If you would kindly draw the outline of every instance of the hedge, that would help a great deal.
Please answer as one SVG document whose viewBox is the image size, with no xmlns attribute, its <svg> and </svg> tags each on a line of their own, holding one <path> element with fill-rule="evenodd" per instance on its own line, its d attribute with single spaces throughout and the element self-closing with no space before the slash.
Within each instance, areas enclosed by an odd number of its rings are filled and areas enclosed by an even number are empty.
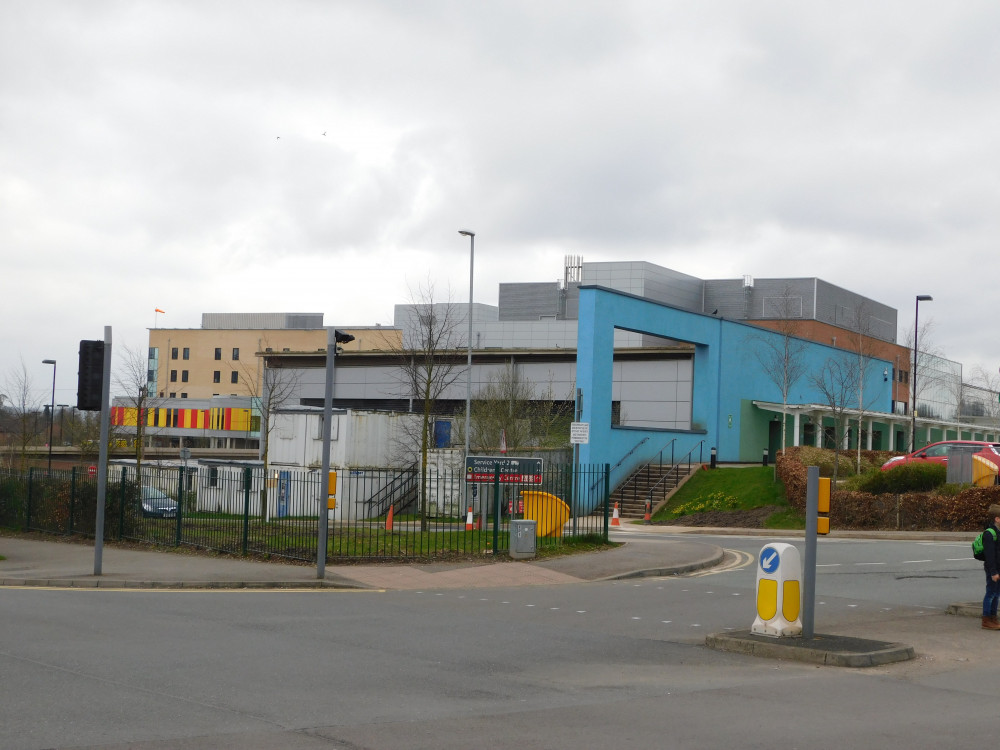
<svg viewBox="0 0 1000 750">
<path fill-rule="evenodd" d="M 914 492 L 902 494 L 878 494 L 837 490 L 831 494 L 831 528 L 858 530 L 945 530 L 976 531 L 983 528 L 989 505 L 1000 502 L 1000 486 L 967 488 L 954 495 L 938 494 L 931 492 Z M 802 449 L 793 447 L 786 450 L 776 458 L 776 470 L 779 479 L 784 483 L 789 504 L 800 512 L 805 513 L 807 469 L 800 456 Z M 862 456 L 875 460 L 886 452 L 862 451 Z"/>
</svg>

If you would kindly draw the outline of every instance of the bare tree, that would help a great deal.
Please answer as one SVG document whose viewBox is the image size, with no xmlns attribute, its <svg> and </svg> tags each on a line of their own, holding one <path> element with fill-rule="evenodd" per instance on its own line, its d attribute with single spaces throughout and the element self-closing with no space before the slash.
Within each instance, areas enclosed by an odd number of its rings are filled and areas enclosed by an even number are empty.
<svg viewBox="0 0 1000 750">
<path fill-rule="evenodd" d="M 865 400 L 865 382 L 871 370 L 876 353 L 875 340 L 872 336 L 872 316 L 866 302 L 862 301 L 857 304 L 852 312 L 853 319 L 848 337 L 854 361 L 852 366 L 856 380 L 857 410 L 857 435 L 856 472 L 861 472 L 861 448 L 864 416 L 869 413 L 868 404 Z M 874 399 L 869 393 L 869 401 Z"/>
<path fill-rule="evenodd" d="M 35 444 L 45 425 L 39 413 L 39 401 L 34 394 L 33 381 L 22 358 L 19 365 L 10 369 L 5 377 L 3 407 L 11 455 L 11 464 L 17 461 L 19 470 L 24 471 L 27 466 L 27 448 Z"/>
<path fill-rule="evenodd" d="M 773 329 L 775 335 L 757 334 L 750 336 L 753 351 L 763 371 L 770 381 L 779 389 L 782 399 L 781 444 L 782 452 L 786 446 L 786 429 L 788 398 L 792 389 L 805 373 L 804 354 L 808 344 L 798 336 L 801 299 L 793 291 L 790 286 L 786 286 L 782 295 L 773 302 L 775 306 L 773 313 L 778 317 Z"/>
<path fill-rule="evenodd" d="M 229 363 L 239 371 L 239 378 L 259 416 L 259 457 L 262 462 L 265 481 L 260 492 L 261 516 L 266 519 L 270 518 L 268 502 L 266 478 L 268 474 L 270 436 L 273 429 L 277 412 L 292 401 L 299 391 L 299 380 L 298 369 L 275 366 L 267 361 L 265 353 L 270 342 L 266 338 L 258 341 L 258 350 L 256 360 L 252 365 L 242 360 Z"/>
<path fill-rule="evenodd" d="M 993 429 L 1000 429 L 1000 388 L 1000 376 L 994 374 L 977 365 L 970 373 L 970 392 L 980 391 L 981 398 L 972 399 L 978 407 L 976 411 L 981 411 L 981 415 Z M 963 402 L 966 398 L 966 393 L 963 391 Z"/>
<path fill-rule="evenodd" d="M 497 450 L 503 436 L 508 451 L 515 452 L 526 447 L 562 447 L 568 445 L 569 426 L 573 413 L 572 399 L 554 400 L 551 383 L 540 395 L 533 383 L 524 379 L 516 365 L 508 363 L 504 368 L 493 373 L 486 384 L 480 389 L 472 401 L 470 447 L 480 453 L 492 453 Z M 464 429 L 464 409 L 455 421 Z M 460 429 L 459 437 L 465 439 Z"/>
<path fill-rule="evenodd" d="M 933 335 L 934 323 L 933 318 L 929 318 L 920 324 L 919 330 L 915 332 L 911 324 L 904 337 L 903 345 L 910 351 L 909 364 L 910 368 L 909 375 L 910 412 L 911 416 L 917 413 L 917 403 L 919 398 L 926 395 L 931 389 L 940 386 L 940 376 L 936 368 L 930 366 L 933 361 L 943 355 L 934 341 Z M 915 435 L 911 435 L 910 451 L 916 448 Z M 913 379 L 914 367 L 916 367 L 917 377 L 915 384 Z M 915 346 L 915 333 L 917 340 L 918 352 Z"/>
<path fill-rule="evenodd" d="M 464 371 L 461 348 L 466 343 L 458 329 L 465 320 L 462 311 L 449 299 L 442 303 L 435 303 L 433 285 L 429 280 L 414 293 L 411 289 L 411 304 L 408 308 L 410 318 L 405 327 L 403 346 L 397 353 L 399 357 L 399 376 L 401 390 L 421 415 L 418 440 L 421 477 L 420 490 L 420 508 L 421 530 L 427 530 L 427 457 L 436 402 Z"/>
<path fill-rule="evenodd" d="M 149 391 L 149 363 L 146 351 L 125 345 L 119 361 L 119 366 L 114 376 L 116 388 L 124 394 L 122 398 L 126 404 L 127 409 L 134 410 L 135 416 L 134 447 L 134 455 L 136 462 L 136 477 L 142 477 L 141 473 L 146 437 L 148 417 L 150 409 L 156 408 L 157 401 Z M 131 434 L 119 427 L 118 435 Z M 112 440 L 112 446 L 116 441 L 116 435 Z"/>
<path fill-rule="evenodd" d="M 809 378 L 811 383 L 822 396 L 833 414 L 834 424 L 834 462 L 832 482 L 836 487 L 839 465 L 839 453 L 846 427 L 846 413 L 857 401 L 858 380 L 856 370 L 849 354 L 838 356 L 830 356 L 818 373 L 811 374 Z"/>
</svg>

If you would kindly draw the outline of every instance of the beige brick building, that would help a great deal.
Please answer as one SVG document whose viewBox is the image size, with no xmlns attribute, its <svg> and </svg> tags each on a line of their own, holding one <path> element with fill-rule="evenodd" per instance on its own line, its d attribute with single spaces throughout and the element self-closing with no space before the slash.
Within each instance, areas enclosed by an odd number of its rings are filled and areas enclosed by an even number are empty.
<svg viewBox="0 0 1000 750">
<path fill-rule="evenodd" d="M 148 377 L 150 392 L 154 398 L 176 398 L 205 399 L 215 396 L 256 396 L 262 365 L 259 354 L 270 352 L 313 352 L 326 350 L 327 336 L 322 313 L 203 313 L 201 329 L 154 328 L 149 331 Z M 393 351 L 401 348 L 402 335 L 399 328 L 377 326 L 337 327 L 356 339 L 342 347 L 347 351 Z"/>
</svg>

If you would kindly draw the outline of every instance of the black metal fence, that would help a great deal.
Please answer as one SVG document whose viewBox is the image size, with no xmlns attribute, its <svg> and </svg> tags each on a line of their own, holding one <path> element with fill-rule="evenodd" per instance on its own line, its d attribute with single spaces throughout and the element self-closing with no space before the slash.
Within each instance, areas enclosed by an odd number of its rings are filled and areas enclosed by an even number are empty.
<svg viewBox="0 0 1000 750">
<path fill-rule="evenodd" d="M 318 472 L 272 467 L 265 474 L 262 466 L 200 466 L 192 468 L 143 466 L 140 482 L 134 466 L 109 466 L 105 496 L 105 539 L 169 546 L 188 546 L 240 555 L 273 556 L 316 562 L 321 501 L 328 503 L 328 560 L 346 559 L 434 558 L 488 555 L 508 550 L 511 519 L 535 520 L 538 547 L 558 546 L 568 538 L 594 535 L 606 541 L 608 534 L 608 467 L 556 464 L 531 477 L 494 477 L 493 482 L 469 483 L 462 474 L 360 468 L 339 471 L 335 497 L 327 499 L 327 485 Z M 25 473 L 0 469 L 0 527 L 94 537 L 98 479 L 81 470 L 47 472 L 34 468 Z"/>
</svg>

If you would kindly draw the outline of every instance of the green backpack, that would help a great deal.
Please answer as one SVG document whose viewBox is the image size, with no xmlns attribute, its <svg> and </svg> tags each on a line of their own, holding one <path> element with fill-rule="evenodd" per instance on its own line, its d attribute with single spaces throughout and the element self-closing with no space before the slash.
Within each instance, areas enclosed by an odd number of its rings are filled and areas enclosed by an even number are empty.
<svg viewBox="0 0 1000 750">
<path fill-rule="evenodd" d="M 994 541 L 996 541 L 997 535 L 996 530 L 992 525 L 982 532 L 973 540 L 972 545 L 973 556 L 976 560 L 985 561 L 984 552 L 983 536 L 988 530 L 993 537 Z"/>
</svg>

